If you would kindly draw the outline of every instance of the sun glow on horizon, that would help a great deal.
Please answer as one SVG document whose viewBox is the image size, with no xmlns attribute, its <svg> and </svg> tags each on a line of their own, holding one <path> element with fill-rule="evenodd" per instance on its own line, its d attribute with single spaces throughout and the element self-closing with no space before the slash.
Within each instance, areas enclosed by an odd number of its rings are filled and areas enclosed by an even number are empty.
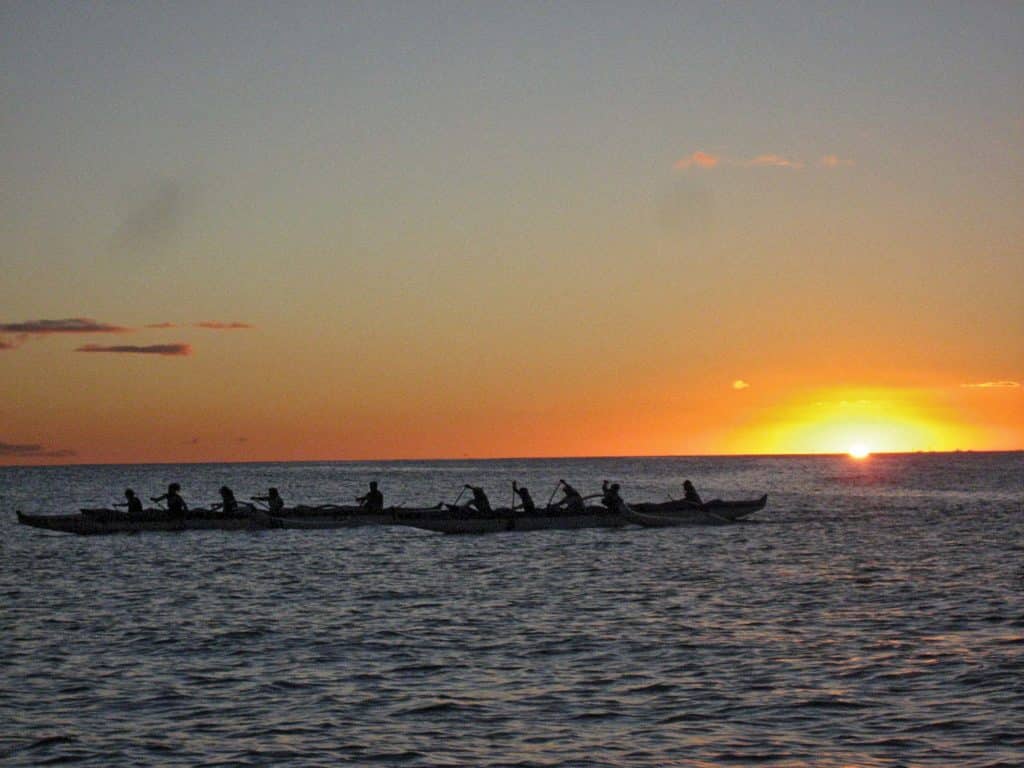
<svg viewBox="0 0 1024 768">
<path fill-rule="evenodd" d="M 859 460 L 865 459 L 871 455 L 870 451 L 863 443 L 856 443 L 851 446 L 848 451 L 849 456 L 854 459 Z"/>
<path fill-rule="evenodd" d="M 928 392 L 916 390 L 898 390 L 864 389 L 809 392 L 769 409 L 763 421 L 737 433 L 733 440 L 765 453 L 844 454 L 860 461 L 876 452 L 896 453 L 920 451 L 946 451 L 959 449 L 977 443 L 976 431 L 966 425 L 955 411 L 944 408 Z"/>
</svg>

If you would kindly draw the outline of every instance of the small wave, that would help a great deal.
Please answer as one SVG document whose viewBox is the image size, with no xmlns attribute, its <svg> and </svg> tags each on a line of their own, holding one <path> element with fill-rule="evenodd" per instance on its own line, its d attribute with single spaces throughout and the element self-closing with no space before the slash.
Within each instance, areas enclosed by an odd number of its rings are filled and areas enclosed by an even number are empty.
<svg viewBox="0 0 1024 768">
<path fill-rule="evenodd" d="M 16 745 L 6 748 L 0 749 L 0 757 L 5 759 L 20 753 L 28 752 L 53 745 L 73 743 L 77 741 L 77 737 L 58 735 L 39 738 L 34 741 Z"/>
</svg>

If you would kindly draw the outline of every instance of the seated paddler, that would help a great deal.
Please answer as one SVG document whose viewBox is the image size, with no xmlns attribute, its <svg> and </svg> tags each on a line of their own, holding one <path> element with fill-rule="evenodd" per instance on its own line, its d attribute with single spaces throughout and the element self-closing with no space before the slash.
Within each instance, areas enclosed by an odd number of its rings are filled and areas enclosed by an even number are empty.
<svg viewBox="0 0 1024 768">
<path fill-rule="evenodd" d="M 150 497 L 152 502 L 157 502 L 166 501 L 168 511 L 178 517 L 184 517 L 189 508 L 180 494 L 181 486 L 177 483 L 171 483 L 168 487 L 167 493 L 157 497 Z"/>
<path fill-rule="evenodd" d="M 519 486 L 516 481 L 513 481 L 513 493 L 519 497 L 521 502 L 513 507 L 513 511 L 521 509 L 527 514 L 532 515 L 536 513 L 536 507 L 528 488 L 525 486 Z"/>
<path fill-rule="evenodd" d="M 276 487 L 270 487 L 266 496 L 255 496 L 251 497 L 252 500 L 262 502 L 266 504 L 268 508 L 268 513 L 273 516 L 280 515 L 284 509 L 284 502 Z"/>
<path fill-rule="evenodd" d="M 559 483 L 562 489 L 563 497 L 556 502 L 551 506 L 555 509 L 563 509 L 572 514 L 583 514 L 585 511 L 585 503 L 581 494 L 572 486 L 563 479 L 560 479 Z"/>
<path fill-rule="evenodd" d="M 684 494 L 684 500 L 696 505 L 703 505 L 703 500 L 696 490 L 693 484 L 690 480 L 685 480 L 683 484 Z"/>
<path fill-rule="evenodd" d="M 492 509 L 488 497 L 481 487 L 466 484 L 465 488 L 471 491 L 473 498 L 464 506 L 475 510 L 482 514 L 488 515 L 492 513 Z"/>
<path fill-rule="evenodd" d="M 613 512 L 621 512 L 626 509 L 626 505 L 620 495 L 620 485 L 617 483 L 609 483 L 606 479 L 602 484 L 602 491 L 601 504 Z"/>
<path fill-rule="evenodd" d="M 357 498 L 356 500 L 365 511 L 373 513 L 378 513 L 382 511 L 384 501 L 382 492 L 378 489 L 378 485 L 377 481 L 371 481 L 369 485 L 369 491 L 364 495 Z"/>
<path fill-rule="evenodd" d="M 132 516 L 142 515 L 143 509 L 141 501 L 132 489 L 128 488 L 124 493 L 126 500 L 125 502 L 116 503 L 112 506 L 119 507 L 127 507 L 127 513 Z"/>
<path fill-rule="evenodd" d="M 235 515 L 238 511 L 238 503 L 231 489 L 227 486 L 223 486 L 218 490 L 222 500 L 218 503 L 212 504 L 210 509 L 220 510 L 226 514 Z"/>
</svg>

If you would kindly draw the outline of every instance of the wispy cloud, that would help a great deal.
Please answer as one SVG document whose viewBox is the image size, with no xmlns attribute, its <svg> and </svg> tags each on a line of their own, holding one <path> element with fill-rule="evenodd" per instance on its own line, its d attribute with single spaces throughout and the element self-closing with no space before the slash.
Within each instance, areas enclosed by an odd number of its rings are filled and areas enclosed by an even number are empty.
<svg viewBox="0 0 1024 768">
<path fill-rule="evenodd" d="M 804 167 L 804 162 L 792 159 L 776 154 L 762 154 L 746 162 L 745 165 L 752 167 L 769 167 L 799 169 Z"/>
<path fill-rule="evenodd" d="M 131 329 L 101 322 L 88 318 L 65 318 L 67 319 L 46 320 L 46 319 L 16 323 L 0 323 L 0 332 L 15 333 L 29 335 L 43 335 L 67 333 L 122 333 L 131 331 Z"/>
<path fill-rule="evenodd" d="M 833 154 L 829 154 L 821 157 L 818 163 L 819 167 L 830 168 L 850 167 L 854 165 L 853 160 L 842 158 Z"/>
<path fill-rule="evenodd" d="M 49 449 L 39 444 L 12 444 L 0 442 L 0 456 L 15 457 L 34 457 L 57 458 L 75 456 L 75 451 L 68 449 Z"/>
<path fill-rule="evenodd" d="M 142 346 L 132 345 L 119 345 L 107 346 L 92 344 L 85 345 L 76 349 L 77 352 L 100 353 L 139 354 L 170 356 L 189 356 L 192 351 L 190 344 L 177 344 L 163 344 Z"/>
<path fill-rule="evenodd" d="M 147 324 L 143 327 L 151 329 L 168 329 L 177 328 L 176 324 L 172 322 L 163 322 L 157 323 Z"/>
<path fill-rule="evenodd" d="M 701 151 L 696 151 L 691 154 L 677 161 L 673 167 L 677 170 L 686 170 L 692 167 L 708 169 L 716 167 L 719 163 L 721 159 L 718 155 Z"/>
<path fill-rule="evenodd" d="M 1021 382 L 1010 380 L 1000 380 L 998 381 L 992 381 L 972 383 L 965 383 L 960 386 L 964 388 L 981 389 L 1008 388 L 1017 388 L 1021 387 Z"/>
<path fill-rule="evenodd" d="M 805 168 L 806 164 L 803 160 L 776 153 L 763 153 L 750 158 L 730 157 L 698 150 L 682 158 L 674 163 L 673 168 L 678 171 L 687 171 L 693 169 L 708 170 L 718 168 L 776 168 L 797 170 Z M 822 168 L 834 169 L 854 165 L 853 161 L 834 154 L 827 154 L 820 158 L 817 165 Z"/>
<path fill-rule="evenodd" d="M 217 330 L 226 330 L 249 329 L 255 327 L 250 324 L 242 322 L 230 322 L 208 321 L 203 321 L 196 324 L 196 327 Z"/>
<path fill-rule="evenodd" d="M 732 388 L 737 391 L 746 389 L 750 388 L 750 384 L 744 380 L 740 379 L 732 381 Z"/>
</svg>

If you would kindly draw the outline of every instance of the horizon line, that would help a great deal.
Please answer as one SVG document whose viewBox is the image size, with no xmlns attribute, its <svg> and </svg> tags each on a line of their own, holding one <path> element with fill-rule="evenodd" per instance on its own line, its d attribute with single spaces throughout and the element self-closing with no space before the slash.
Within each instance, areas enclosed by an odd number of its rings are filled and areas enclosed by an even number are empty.
<svg viewBox="0 0 1024 768">
<path fill-rule="evenodd" d="M 569 461 L 615 459 L 662 459 L 789 458 L 846 457 L 850 455 L 847 451 L 830 452 L 750 453 L 718 454 L 643 454 L 552 456 L 458 457 L 412 458 L 406 457 L 386 458 L 336 459 L 241 460 L 179 461 L 127 462 L 69 462 L 57 464 L 12 464 L 0 463 L 0 469 L 13 468 L 53 468 L 84 467 L 139 466 L 193 466 L 215 464 L 234 465 L 281 464 L 340 464 L 457 462 L 461 461 L 480 462 L 525 461 Z M 872 451 L 868 457 L 954 454 L 1001 454 L 1024 453 L 1024 448 L 1008 449 L 971 449 L 892 451 Z"/>
</svg>

